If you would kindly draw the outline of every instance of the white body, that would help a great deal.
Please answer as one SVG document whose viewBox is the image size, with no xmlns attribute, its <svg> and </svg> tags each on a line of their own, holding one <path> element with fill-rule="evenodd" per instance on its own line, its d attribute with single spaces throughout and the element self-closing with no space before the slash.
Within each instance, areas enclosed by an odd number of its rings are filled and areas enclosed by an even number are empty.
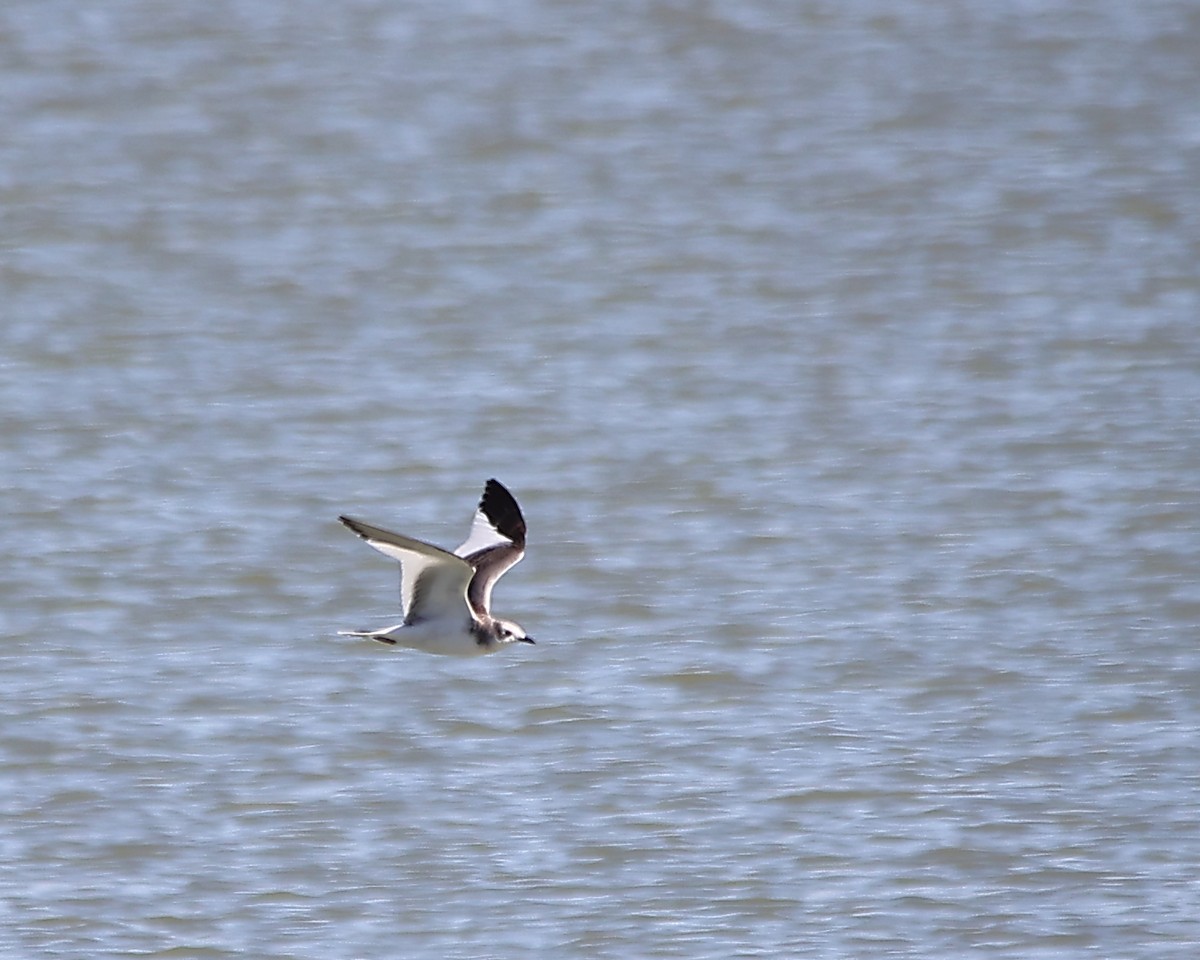
<svg viewBox="0 0 1200 960">
<path fill-rule="evenodd" d="M 468 618 L 459 617 L 424 621 L 406 626 L 403 622 L 377 631 L 364 632 L 344 631 L 343 635 L 363 637 L 398 646 L 434 654 L 463 657 L 481 656 L 496 650 L 496 645 L 480 644 L 471 631 L 472 621 Z"/>
</svg>

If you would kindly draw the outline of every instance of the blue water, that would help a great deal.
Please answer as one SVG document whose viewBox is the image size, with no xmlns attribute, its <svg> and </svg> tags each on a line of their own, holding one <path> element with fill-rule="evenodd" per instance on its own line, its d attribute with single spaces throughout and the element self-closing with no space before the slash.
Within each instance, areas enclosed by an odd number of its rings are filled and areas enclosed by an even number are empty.
<svg viewBox="0 0 1200 960">
<path fill-rule="evenodd" d="M 0 947 L 19 957 L 499 958 L 1192 957 L 1197 944 L 1200 494 L 1197 21 L 1188 3 L 874 4 L 716 3 L 322 4 L 65 4 L 17 0 L 0 11 L 0 497 L 0 629 Z M 523 623 L 540 643 L 466 663 L 337 638 L 336 631 L 396 621 L 396 570 L 336 524 L 343 511 L 449 546 L 461 541 L 487 476 L 516 492 L 529 523 L 529 554 L 496 588 L 495 611 Z"/>
</svg>

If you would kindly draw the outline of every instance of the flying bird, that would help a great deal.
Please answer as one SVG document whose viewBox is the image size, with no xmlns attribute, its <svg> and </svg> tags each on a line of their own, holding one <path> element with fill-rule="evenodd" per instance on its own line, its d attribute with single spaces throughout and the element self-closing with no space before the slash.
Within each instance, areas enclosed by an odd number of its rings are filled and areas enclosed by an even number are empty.
<svg viewBox="0 0 1200 960">
<path fill-rule="evenodd" d="M 487 480 L 467 539 L 452 553 L 428 543 L 345 516 L 338 520 L 377 550 L 401 563 L 402 623 L 374 631 L 341 631 L 342 635 L 355 636 L 436 654 L 468 657 L 491 653 L 514 642 L 535 643 L 520 625 L 491 615 L 491 594 L 496 581 L 525 555 L 526 523 L 513 495 L 495 479 Z"/>
</svg>

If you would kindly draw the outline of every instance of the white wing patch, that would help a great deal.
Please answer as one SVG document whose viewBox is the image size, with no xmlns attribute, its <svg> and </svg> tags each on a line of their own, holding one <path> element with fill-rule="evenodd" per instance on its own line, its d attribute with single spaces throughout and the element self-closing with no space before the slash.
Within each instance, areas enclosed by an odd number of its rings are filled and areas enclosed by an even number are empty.
<svg viewBox="0 0 1200 960">
<path fill-rule="evenodd" d="M 467 538 L 460 546 L 455 549 L 454 554 L 459 557 L 466 557 L 486 548 L 502 544 L 511 544 L 512 540 L 499 533 L 482 510 L 477 510 L 474 516 L 471 529 Z"/>
<path fill-rule="evenodd" d="M 401 567 L 401 599 L 406 622 L 452 616 L 458 618 L 463 617 L 467 587 L 474 573 L 473 568 L 465 560 L 431 544 L 343 516 L 342 521 L 376 550 L 399 562 Z"/>
</svg>

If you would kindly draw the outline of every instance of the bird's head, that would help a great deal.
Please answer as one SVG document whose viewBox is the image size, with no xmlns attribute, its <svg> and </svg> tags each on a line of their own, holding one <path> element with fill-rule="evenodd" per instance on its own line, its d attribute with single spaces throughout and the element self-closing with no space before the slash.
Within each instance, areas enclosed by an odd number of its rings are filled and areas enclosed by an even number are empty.
<svg viewBox="0 0 1200 960">
<path fill-rule="evenodd" d="M 494 622 L 498 641 L 503 644 L 519 642 L 534 644 L 535 640 L 527 635 L 524 629 L 514 622 L 499 619 Z"/>
</svg>

